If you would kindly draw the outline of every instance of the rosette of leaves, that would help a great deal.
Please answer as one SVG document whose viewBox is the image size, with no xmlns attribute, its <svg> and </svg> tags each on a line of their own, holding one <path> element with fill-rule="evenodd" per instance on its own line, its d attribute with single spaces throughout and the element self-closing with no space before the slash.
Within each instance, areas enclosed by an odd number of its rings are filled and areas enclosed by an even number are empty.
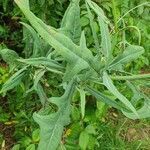
<svg viewBox="0 0 150 150">
<path fill-rule="evenodd" d="M 119 90 L 113 82 L 113 80 L 126 81 L 149 78 L 150 74 L 142 75 L 124 75 L 124 70 L 123 68 L 125 64 L 134 60 L 144 53 L 143 47 L 135 45 L 127 45 L 125 50 L 116 57 L 113 56 L 111 41 L 111 37 L 109 31 L 109 21 L 100 7 L 95 3 L 90 0 L 86 0 L 85 2 L 88 14 L 90 19 L 92 13 L 96 14 L 100 29 L 101 38 L 100 41 L 93 27 L 92 31 L 94 38 L 94 47 L 97 51 L 96 56 L 87 48 L 86 43 L 87 43 L 84 31 L 81 31 L 80 20 L 80 8 L 79 4 L 80 0 L 72 0 L 62 19 L 61 27 L 57 29 L 44 23 L 41 19 L 37 18 L 30 10 L 29 4 L 29 0 L 14 0 L 29 21 L 32 26 L 22 23 L 34 34 L 33 38 L 39 40 L 38 45 L 42 39 L 47 44 L 49 44 L 49 49 L 44 56 L 39 56 L 39 51 L 44 51 L 43 47 L 38 48 L 38 52 L 34 52 L 35 55 L 31 57 L 23 59 L 24 58 L 18 58 L 18 54 L 15 59 L 14 52 L 2 50 L 1 54 L 6 62 L 11 63 L 11 56 L 15 60 L 16 64 L 12 64 L 17 66 L 18 71 L 3 85 L 1 92 L 6 92 L 12 89 L 30 76 L 34 74 L 32 90 L 33 88 L 39 96 L 42 106 L 41 111 L 33 113 L 33 117 L 40 127 L 40 141 L 38 149 L 41 150 L 56 150 L 61 141 L 61 137 L 63 133 L 64 126 L 68 125 L 70 121 L 70 109 L 71 101 L 76 90 L 80 90 L 82 118 L 84 117 L 85 101 L 85 97 L 87 93 L 96 97 L 96 99 L 101 101 L 112 107 L 116 108 L 121 111 L 128 117 L 132 119 L 137 119 L 150 117 L 150 101 L 148 97 L 142 93 L 141 96 L 144 101 L 143 105 L 139 108 L 135 108 L 141 99 L 128 100 L 125 96 L 121 94 Z M 61 75 L 62 79 L 62 84 L 65 91 L 61 97 L 54 97 L 48 98 L 41 83 L 41 80 L 46 77 L 44 76 L 45 72 L 50 72 Z M 111 99 L 101 91 L 99 91 L 94 87 L 99 84 L 110 91 L 116 98 L 115 101 Z M 55 105 L 55 110 L 51 112 L 51 104 Z M 132 88 L 135 97 L 138 92 Z M 119 71 L 120 76 L 116 75 Z M 20 61 L 19 65 L 15 65 Z M 92 22 L 91 27 L 92 29 Z"/>
</svg>

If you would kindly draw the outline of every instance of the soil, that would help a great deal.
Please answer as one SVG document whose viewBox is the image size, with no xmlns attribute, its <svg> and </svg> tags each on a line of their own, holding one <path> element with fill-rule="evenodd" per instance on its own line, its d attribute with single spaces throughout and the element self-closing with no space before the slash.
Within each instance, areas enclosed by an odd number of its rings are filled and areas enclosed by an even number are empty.
<svg viewBox="0 0 150 150">
<path fill-rule="evenodd" d="M 13 146 L 15 142 L 13 138 L 13 134 L 15 130 L 14 126 L 12 125 L 5 125 L 5 124 L 0 122 L 0 134 L 4 135 L 3 136 L 3 140 L 5 141 L 4 148 L 3 146 L 2 150 L 10 150 L 12 146 Z M 2 109 L 6 112 L 8 111 L 7 107 L 8 109 L 8 105 L 7 98 L 5 97 L 0 97 L 0 104 L 2 107 Z"/>
</svg>

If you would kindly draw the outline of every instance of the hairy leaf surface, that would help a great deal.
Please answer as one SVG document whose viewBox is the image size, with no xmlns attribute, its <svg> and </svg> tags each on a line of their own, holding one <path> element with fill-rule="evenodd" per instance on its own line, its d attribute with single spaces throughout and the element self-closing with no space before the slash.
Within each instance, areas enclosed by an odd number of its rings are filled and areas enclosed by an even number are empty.
<svg viewBox="0 0 150 150">
<path fill-rule="evenodd" d="M 83 50 L 78 46 L 72 42 L 72 40 L 68 38 L 68 37 L 61 33 L 57 30 L 45 24 L 38 18 L 28 9 L 27 9 L 26 5 L 24 5 L 22 4 L 22 0 L 15 0 L 18 5 L 23 12 L 26 16 L 32 25 L 42 37 L 46 41 L 53 47 L 54 47 L 58 54 L 62 55 L 67 62 L 72 64 L 78 62 L 83 62 L 81 63 L 80 64 L 81 67 L 83 63 L 83 67 L 81 68 L 85 68 L 85 63 L 87 67 L 90 66 L 94 68 L 97 68 L 94 66 L 96 66 L 94 62 L 93 61 L 94 57 L 89 49 L 85 48 L 84 50 L 84 54 L 83 55 Z M 78 71 L 79 73 L 82 69 Z"/>
<path fill-rule="evenodd" d="M 61 139 L 61 134 L 62 136 L 64 126 L 67 125 L 70 121 L 70 116 L 69 118 L 70 112 L 70 103 L 73 95 L 75 84 L 72 80 L 68 85 L 64 94 L 62 97 L 56 97 L 50 98 L 49 102 L 56 104 L 58 108 L 58 111 L 55 113 L 49 114 L 45 114 L 45 110 L 42 111 L 42 110 L 38 113 L 34 113 L 33 118 L 34 116 L 34 120 L 40 125 L 41 132 L 40 133 L 40 137 L 41 139 L 39 145 L 39 150 L 56 150 Z"/>
</svg>

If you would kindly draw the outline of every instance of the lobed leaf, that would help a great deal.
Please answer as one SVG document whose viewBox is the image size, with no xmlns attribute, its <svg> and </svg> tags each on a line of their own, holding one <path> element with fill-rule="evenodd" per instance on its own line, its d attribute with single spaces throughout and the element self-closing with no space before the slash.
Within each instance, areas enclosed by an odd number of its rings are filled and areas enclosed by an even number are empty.
<svg viewBox="0 0 150 150">
<path fill-rule="evenodd" d="M 56 50 L 59 55 L 63 56 L 63 57 L 67 62 L 71 64 L 75 64 L 76 62 L 80 62 L 80 66 L 82 66 L 83 63 L 83 66 L 77 73 L 81 71 L 84 67 L 85 69 L 85 63 L 87 67 L 90 66 L 94 68 L 97 68 L 94 66 L 96 66 L 94 62 L 93 61 L 94 57 L 89 49 L 85 48 L 84 50 L 84 54 L 83 55 L 83 51 L 80 46 L 78 46 L 72 42 L 72 40 L 57 30 L 45 24 L 38 18 L 28 9 L 27 9 L 25 5 L 22 5 L 22 0 L 15 0 L 15 1 L 26 16 L 32 25 L 37 31 L 45 41 L 46 41 Z"/>
<path fill-rule="evenodd" d="M 75 85 L 74 81 L 71 81 L 68 85 L 64 94 L 62 97 L 54 97 L 49 100 L 51 102 L 57 105 L 58 109 L 59 110 L 55 113 L 49 114 L 45 114 L 45 110 L 42 110 L 38 113 L 34 113 L 33 118 L 34 116 L 34 120 L 40 125 L 41 132 L 40 130 L 40 141 L 38 149 L 41 150 L 56 150 L 57 147 L 61 140 L 61 136 L 63 132 L 63 127 L 69 123 L 70 121 L 70 116 L 69 118 L 70 112 L 70 104 L 74 91 Z"/>
</svg>

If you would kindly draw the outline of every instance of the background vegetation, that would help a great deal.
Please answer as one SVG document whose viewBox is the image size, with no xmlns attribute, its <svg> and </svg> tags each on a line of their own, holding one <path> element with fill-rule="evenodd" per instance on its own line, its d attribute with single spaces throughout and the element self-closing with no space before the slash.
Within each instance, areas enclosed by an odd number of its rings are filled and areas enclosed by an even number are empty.
<svg viewBox="0 0 150 150">
<path fill-rule="evenodd" d="M 136 120 L 135 121 L 125 118 L 120 112 L 113 108 L 109 107 L 103 103 L 95 100 L 92 96 L 87 96 L 84 120 L 80 112 L 80 97 L 78 92 L 73 99 L 71 106 L 71 117 L 72 123 L 65 127 L 65 130 L 61 142 L 65 146 L 67 150 L 79 149 L 100 150 L 124 150 L 128 149 L 131 150 L 135 149 L 140 150 L 149 150 L 150 146 L 150 119 Z M 144 54 L 142 55 L 136 60 L 125 65 L 125 70 L 133 74 L 141 74 L 150 72 L 149 64 L 150 52 L 149 54 L 150 42 L 150 26 L 148 23 L 150 20 L 149 13 L 150 15 L 149 3 L 145 0 L 126 0 L 122 1 L 118 0 L 94 0 L 104 11 L 110 22 L 110 32 L 113 37 L 112 42 L 115 50 L 114 53 L 115 57 L 120 52 L 125 43 L 129 43 L 135 45 L 141 45 L 145 50 Z M 33 113 L 41 108 L 41 104 L 35 91 L 28 91 L 26 85 L 32 86 L 27 83 L 22 83 L 5 94 L 1 93 L 0 98 L 0 144 L 2 150 L 14 148 L 13 150 L 36 149 L 40 139 L 39 132 L 39 126 L 34 121 L 32 117 Z M 16 5 L 13 0 L 0 0 L 0 49 L 8 48 L 16 51 L 19 56 L 27 58 L 32 55 L 31 50 L 37 49 L 37 43 L 27 28 L 19 22 L 28 22 L 20 10 Z M 30 4 L 32 12 L 46 23 L 56 28 L 61 27 L 61 21 L 70 2 L 69 0 L 30 0 Z M 87 40 L 87 46 L 95 55 L 97 51 L 93 47 L 94 43 L 94 39 L 92 35 L 91 22 L 88 15 L 88 12 L 83 1 L 81 1 L 80 6 L 81 6 L 80 21 L 82 29 L 85 33 Z M 46 76 L 42 82 L 49 97 L 50 96 L 61 96 L 65 90 L 60 86 L 61 80 L 61 76 L 51 73 L 47 73 Z M 12 75 L 11 69 L 16 67 L 15 65 L 9 66 L 9 62 L 6 63 L 1 57 L 0 70 L 0 88 Z M 129 99 L 133 96 L 127 85 L 122 86 L 117 82 L 119 88 Z M 140 90 L 148 96 L 150 92 L 149 82 L 142 81 L 146 86 L 141 87 Z M 98 22 L 94 14 L 92 26 L 98 35 L 99 32 Z M 43 51 L 48 51 L 48 45 L 42 41 L 41 43 Z M 105 90 L 104 93 L 113 99 L 116 99 Z M 117 21 L 127 13 L 127 14 L 123 19 L 122 23 Z M 30 78 L 27 82 L 31 82 Z M 130 11 L 133 7 L 134 9 Z M 10 62 L 12 64 L 11 59 Z"/>
</svg>

